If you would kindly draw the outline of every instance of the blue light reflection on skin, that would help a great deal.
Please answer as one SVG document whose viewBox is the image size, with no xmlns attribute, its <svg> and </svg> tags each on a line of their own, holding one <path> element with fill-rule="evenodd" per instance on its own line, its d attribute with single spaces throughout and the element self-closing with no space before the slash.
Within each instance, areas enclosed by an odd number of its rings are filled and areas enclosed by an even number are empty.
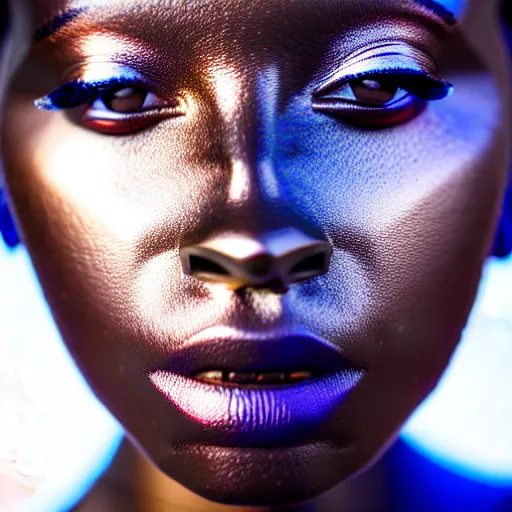
<svg viewBox="0 0 512 512">
<path fill-rule="evenodd" d="M 39 287 L 27 254 L 23 246 L 10 251 L 0 241 L 0 370 L 0 409 L 2 413 L 1 431 L 7 435 L 0 444 L 0 466 L 5 457 L 14 474 L 24 478 L 35 492 L 21 505 L 20 512 L 57 512 L 67 510 L 81 499 L 110 463 L 118 448 L 122 437 L 122 429 L 92 394 L 61 341 Z"/>
<path fill-rule="evenodd" d="M 512 255 L 505 259 L 490 258 L 485 267 L 476 301 L 459 347 L 448 369 L 437 387 L 409 421 L 402 432 L 402 439 L 414 449 L 440 466 L 461 476 L 487 485 L 512 487 L 512 374 L 510 370 L 512 363 Z"/>
</svg>

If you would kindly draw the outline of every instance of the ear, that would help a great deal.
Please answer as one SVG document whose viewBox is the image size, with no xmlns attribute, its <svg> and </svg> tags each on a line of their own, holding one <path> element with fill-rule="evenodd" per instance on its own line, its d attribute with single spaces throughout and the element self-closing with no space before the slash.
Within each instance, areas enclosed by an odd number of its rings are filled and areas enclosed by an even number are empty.
<svg viewBox="0 0 512 512">
<path fill-rule="evenodd" d="M 20 242 L 13 219 L 10 213 L 6 199 L 4 191 L 0 188 L 0 233 L 1 237 L 5 243 L 8 247 L 13 248 L 17 246 Z"/>
</svg>

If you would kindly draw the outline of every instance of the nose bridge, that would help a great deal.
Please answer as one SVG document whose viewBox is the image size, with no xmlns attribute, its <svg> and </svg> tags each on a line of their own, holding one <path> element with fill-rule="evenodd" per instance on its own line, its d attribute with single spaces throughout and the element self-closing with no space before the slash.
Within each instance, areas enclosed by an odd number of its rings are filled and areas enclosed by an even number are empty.
<svg viewBox="0 0 512 512">
<path fill-rule="evenodd" d="M 248 70 L 224 67 L 214 72 L 213 79 L 222 132 L 224 161 L 229 173 L 229 190 L 224 204 L 219 206 L 219 215 L 209 218 L 208 225 L 194 243 L 180 248 L 180 256 L 183 272 L 201 281 L 222 284 L 232 290 L 248 288 L 263 288 L 284 294 L 292 284 L 319 276 L 327 272 L 332 250 L 328 242 L 314 233 L 307 221 L 286 204 L 286 199 L 280 192 L 274 161 L 279 95 L 279 76 L 276 68 L 271 67 L 251 73 L 250 66 Z"/>
<path fill-rule="evenodd" d="M 228 203 L 236 203 L 261 199 L 276 199 L 279 195 L 279 187 L 274 165 L 275 132 L 279 89 L 279 74 L 276 66 L 256 70 L 224 67 L 214 71 L 214 82 L 216 98 L 223 128 L 223 141 L 227 167 L 230 173 L 229 180 Z"/>
</svg>

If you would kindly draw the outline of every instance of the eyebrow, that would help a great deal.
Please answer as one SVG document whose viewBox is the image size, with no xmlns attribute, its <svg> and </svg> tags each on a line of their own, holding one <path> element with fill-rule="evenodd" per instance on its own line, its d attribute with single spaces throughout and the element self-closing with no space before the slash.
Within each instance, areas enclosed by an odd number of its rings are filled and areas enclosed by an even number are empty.
<svg viewBox="0 0 512 512">
<path fill-rule="evenodd" d="M 40 42 L 52 36 L 62 28 L 90 9 L 89 7 L 81 7 L 68 10 L 56 16 L 49 21 L 38 27 L 33 37 L 34 42 Z M 456 20 L 454 14 L 436 0 L 411 0 L 415 3 L 429 10 L 439 17 L 450 26 L 455 24 Z"/>
<path fill-rule="evenodd" d="M 33 37 L 34 42 L 39 42 L 51 36 L 72 21 L 88 10 L 89 9 L 85 7 L 69 9 L 63 13 L 56 16 L 46 23 L 38 27 Z"/>
</svg>

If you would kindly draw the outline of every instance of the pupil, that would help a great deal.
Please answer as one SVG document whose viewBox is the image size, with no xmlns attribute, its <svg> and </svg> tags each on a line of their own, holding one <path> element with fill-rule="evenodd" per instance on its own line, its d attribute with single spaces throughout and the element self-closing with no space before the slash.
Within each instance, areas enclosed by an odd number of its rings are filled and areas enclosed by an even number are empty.
<svg viewBox="0 0 512 512">
<path fill-rule="evenodd" d="M 132 113 L 141 111 L 143 108 L 147 94 L 147 92 L 142 90 L 131 87 L 127 87 L 114 92 L 106 100 L 105 98 L 104 102 L 108 109 L 120 113 Z"/>
<path fill-rule="evenodd" d="M 362 79 L 364 80 L 353 81 L 350 85 L 354 95 L 357 100 L 373 105 L 381 106 L 389 102 L 396 94 L 398 90 L 398 86 L 390 82 L 384 80 Z"/>
</svg>

